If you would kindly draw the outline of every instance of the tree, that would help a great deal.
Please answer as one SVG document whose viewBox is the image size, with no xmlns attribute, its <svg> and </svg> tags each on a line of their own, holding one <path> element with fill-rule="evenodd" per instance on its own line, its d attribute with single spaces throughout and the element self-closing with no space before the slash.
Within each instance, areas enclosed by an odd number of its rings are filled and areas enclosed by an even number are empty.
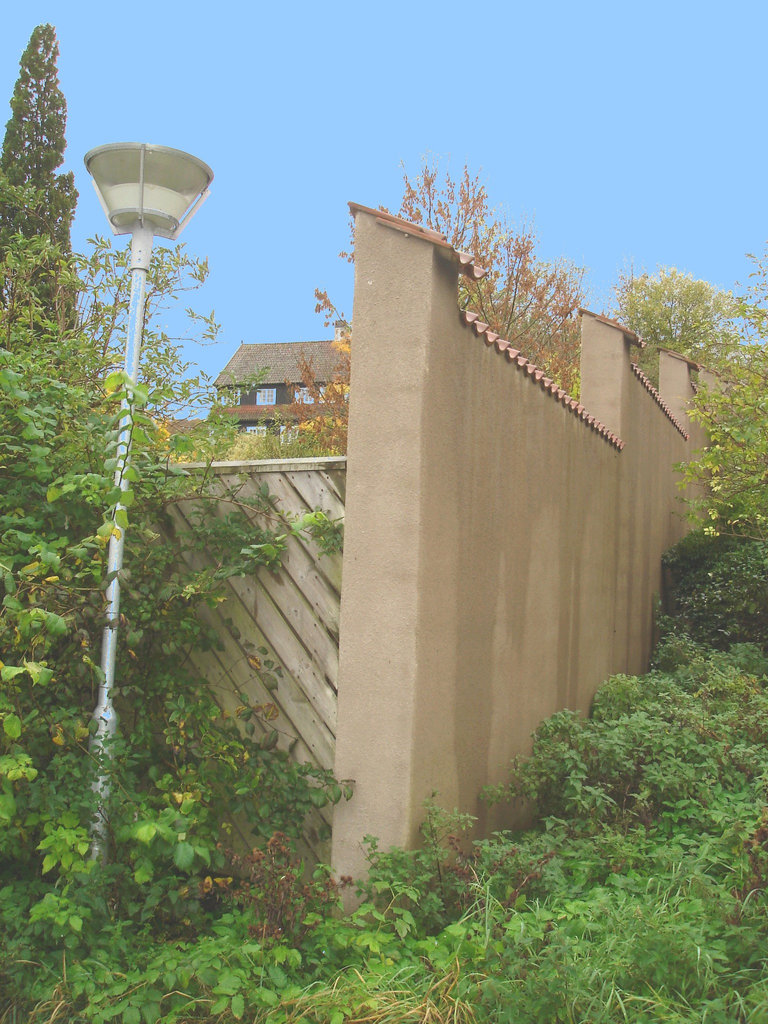
<svg viewBox="0 0 768 1024">
<path fill-rule="evenodd" d="M 345 454 L 347 445 L 348 405 L 351 358 L 351 341 L 349 328 L 345 322 L 343 333 L 334 341 L 333 346 L 339 356 L 332 380 L 325 383 L 318 382 L 312 361 L 301 354 L 298 363 L 304 388 L 311 401 L 295 401 L 290 411 L 295 420 L 299 436 L 324 454 Z"/>
<path fill-rule="evenodd" d="M 242 700 L 235 714 L 222 713 L 206 680 L 193 673 L 188 657 L 189 649 L 217 644 L 197 611 L 221 601 L 226 577 L 249 574 L 263 564 L 277 570 L 289 530 L 338 541 L 339 527 L 316 512 L 296 522 L 280 513 L 272 496 L 210 493 L 207 473 L 190 473 L 173 464 L 174 455 L 189 454 L 189 435 L 169 435 L 163 422 L 180 406 L 187 407 L 202 384 L 177 379 L 186 369 L 169 337 L 146 326 L 141 383 L 130 387 L 121 363 L 128 307 L 127 251 L 98 240 L 90 256 L 62 255 L 48 239 L 15 234 L 4 255 L 3 270 L 15 304 L 0 306 L 0 889 L 0 1018 L 8 1015 L 8 1000 L 19 999 L 19 1014 L 27 1020 L 42 976 L 53 977 L 57 969 L 117 944 L 129 962 L 170 923 L 176 941 L 185 932 L 193 940 L 221 909 L 209 891 L 229 892 L 237 862 L 229 832 L 248 823 L 262 846 L 278 828 L 297 841 L 306 813 L 342 795 L 326 771 L 297 763 L 278 748 L 272 705 Z M 109 767 L 114 783 L 109 808 L 112 854 L 109 866 L 88 858 L 89 828 L 94 816 L 94 752 L 88 748 L 103 625 L 108 539 L 129 521 L 121 594 L 117 706 L 124 725 L 114 739 Z M 178 247 L 157 249 L 150 268 L 149 309 L 174 301 L 180 288 L 202 283 L 207 270 Z M 129 491 L 123 496 L 114 481 L 116 434 L 123 398 L 131 400 L 132 456 Z M 51 317 L 36 282 L 41 269 L 54 288 L 72 290 L 74 317 L 63 326 Z M 172 510 L 192 498 L 199 512 L 185 528 L 173 523 Z M 19 193 L 0 179 L 0 197 L 10 205 Z M 129 947 L 114 941 L 123 928 L 137 938 Z M 112 512 L 118 498 L 125 507 L 119 527 Z M 32 948 L 40 955 L 32 971 L 24 964 Z M 264 659 L 262 677 L 272 683 L 270 660 Z M 206 333 L 214 327 L 210 318 L 201 318 Z"/>
<path fill-rule="evenodd" d="M 733 295 L 672 267 L 659 267 L 655 274 L 622 274 L 616 287 L 616 317 L 644 340 L 647 346 L 640 363 L 654 380 L 658 381 L 658 349 L 663 348 L 677 352 L 696 362 L 712 367 L 722 363 L 740 342 L 736 323 L 737 302 Z"/>
<path fill-rule="evenodd" d="M 10 185 L 23 188 L 30 186 L 35 190 L 26 204 L 3 204 L 0 208 L 0 257 L 4 254 L 13 235 L 19 233 L 28 238 L 45 235 L 65 253 L 71 250 L 70 229 L 78 196 L 72 171 L 62 175 L 55 173 L 63 160 L 65 148 L 66 101 L 59 87 L 57 64 L 59 50 L 54 28 L 46 23 L 35 28 L 20 61 L 20 72 L 11 101 L 12 116 L 7 124 L 0 161 L 0 170 Z"/>
<path fill-rule="evenodd" d="M 425 162 L 415 180 L 404 174 L 404 191 L 399 213 L 403 218 L 442 233 L 456 250 L 470 252 L 487 273 L 479 282 L 462 277 L 459 288 L 459 306 L 477 312 L 493 331 L 511 342 L 567 391 L 577 393 L 579 385 L 580 331 L 576 313 L 585 300 L 584 271 L 565 259 L 549 262 L 539 259 L 536 253 L 537 237 L 528 224 L 517 229 L 502 215 L 491 210 L 485 185 L 465 167 L 458 181 L 446 171 L 441 180 L 438 164 Z"/>
<path fill-rule="evenodd" d="M 478 176 L 472 177 L 466 165 L 458 181 L 447 172 L 440 180 L 438 164 L 425 162 L 414 180 L 404 173 L 404 188 L 398 216 L 444 234 L 455 250 L 470 252 L 487 273 L 478 281 L 460 277 L 458 297 L 459 307 L 477 312 L 493 331 L 510 341 L 572 396 L 579 392 L 580 328 L 575 314 L 585 301 L 584 271 L 565 259 L 547 263 L 536 256 L 536 235 L 528 225 L 517 230 L 490 208 L 487 189 Z M 322 444 L 327 442 L 332 453 L 346 448 L 347 397 L 352 329 L 326 292 L 316 288 L 316 312 L 324 315 L 326 327 L 333 322 L 344 324 L 340 369 L 331 389 L 326 389 L 326 399 L 332 406 L 327 416 L 320 416 L 312 405 L 295 408 L 301 429 L 312 432 Z M 307 377 L 312 380 L 311 367 L 306 367 Z M 352 254 L 339 254 L 352 261 Z"/>
<path fill-rule="evenodd" d="M 693 415 L 704 427 L 710 441 L 699 459 L 685 467 L 686 478 L 700 481 L 706 486 L 702 506 L 709 532 L 765 540 L 768 536 L 768 367 L 768 252 L 758 256 L 750 255 L 754 268 L 746 294 L 730 301 L 731 330 L 713 331 L 714 339 L 702 354 L 702 359 L 713 373 L 711 378 L 700 377 Z"/>
</svg>

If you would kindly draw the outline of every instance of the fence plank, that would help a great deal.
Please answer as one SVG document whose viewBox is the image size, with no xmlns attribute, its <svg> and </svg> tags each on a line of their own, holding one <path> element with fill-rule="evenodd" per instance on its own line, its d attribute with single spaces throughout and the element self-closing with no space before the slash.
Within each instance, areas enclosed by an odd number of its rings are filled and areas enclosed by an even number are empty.
<svg viewBox="0 0 768 1024">
<path fill-rule="evenodd" d="M 200 614 L 214 630 L 222 647 L 218 650 L 192 652 L 190 658 L 197 671 L 207 679 L 222 710 L 234 716 L 240 703 L 261 704 L 274 703 L 280 714 L 274 723 L 256 723 L 258 729 L 278 729 L 278 745 L 298 761 L 306 760 L 322 768 L 334 767 L 341 566 L 341 554 L 322 555 L 314 539 L 289 536 L 281 570 L 275 574 L 263 567 L 255 575 L 227 580 L 227 599 L 215 608 L 204 608 Z M 277 500 L 277 507 L 290 518 L 320 507 L 334 519 L 344 518 L 345 460 L 327 459 L 214 464 L 211 491 L 235 489 L 237 500 L 246 505 L 257 497 L 263 484 Z M 275 690 L 267 689 L 258 648 L 265 647 L 281 670 Z M 194 502 L 183 502 L 170 511 L 179 529 L 185 529 L 196 512 Z M 330 821 L 330 809 L 323 808 L 310 832 L 316 836 L 323 821 Z M 275 525 L 255 512 L 250 514 L 257 526 Z M 227 515 L 234 507 L 224 502 L 212 514 Z M 206 562 L 202 555 L 191 555 L 189 560 L 199 568 Z"/>
</svg>

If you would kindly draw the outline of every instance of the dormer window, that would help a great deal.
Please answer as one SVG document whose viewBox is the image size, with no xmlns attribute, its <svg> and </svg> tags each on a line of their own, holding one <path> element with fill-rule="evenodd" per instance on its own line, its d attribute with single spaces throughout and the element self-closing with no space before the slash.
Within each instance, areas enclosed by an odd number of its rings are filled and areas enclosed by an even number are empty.
<svg viewBox="0 0 768 1024">
<path fill-rule="evenodd" d="M 295 389 L 294 396 L 294 402 L 301 404 L 314 404 L 314 398 L 307 387 L 300 387 Z"/>
<path fill-rule="evenodd" d="M 276 388 L 263 388 L 256 391 L 256 405 L 274 405 L 276 402 Z"/>
</svg>

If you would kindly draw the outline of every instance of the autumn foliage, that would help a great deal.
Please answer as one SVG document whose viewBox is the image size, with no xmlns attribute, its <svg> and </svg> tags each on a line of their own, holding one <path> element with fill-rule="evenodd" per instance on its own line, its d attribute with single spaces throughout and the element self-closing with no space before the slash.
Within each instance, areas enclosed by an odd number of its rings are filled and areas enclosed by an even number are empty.
<svg viewBox="0 0 768 1024">
<path fill-rule="evenodd" d="M 404 173 L 402 198 L 398 216 L 443 234 L 457 251 L 470 253 L 486 273 L 479 281 L 459 277 L 458 306 L 478 313 L 494 332 L 511 342 L 571 395 L 579 395 L 580 330 L 576 311 L 584 304 L 584 270 L 564 259 L 546 263 L 536 255 L 537 237 L 529 225 L 516 228 L 490 208 L 486 186 L 465 167 L 458 180 L 440 170 L 438 164 L 425 162 L 415 179 Z M 306 387 L 315 400 L 315 405 L 295 405 L 292 409 L 302 431 L 310 431 L 331 453 L 346 451 L 347 400 L 352 332 L 325 290 L 316 290 L 316 311 L 324 315 L 326 324 L 343 322 L 343 339 L 338 343 L 340 360 L 333 382 L 321 388 L 309 363 L 302 365 Z M 318 416 L 317 403 L 323 401 L 327 410 Z M 341 256 L 351 260 L 354 256 L 342 252 Z"/>
<path fill-rule="evenodd" d="M 338 362 L 330 381 L 319 381 L 311 359 L 302 353 L 297 360 L 306 397 L 309 401 L 296 401 L 290 408 L 291 417 L 295 419 L 297 429 L 303 437 L 314 441 L 318 449 L 332 455 L 346 453 L 347 441 L 348 405 L 351 351 L 351 334 L 349 325 L 344 324 L 332 346 L 338 354 Z"/>
<path fill-rule="evenodd" d="M 442 233 L 456 250 L 470 253 L 487 274 L 479 281 L 461 277 L 459 287 L 459 307 L 477 312 L 493 331 L 511 342 L 570 394 L 578 393 L 579 379 L 580 330 L 576 313 L 584 301 L 583 270 L 564 259 L 549 263 L 536 256 L 536 235 L 530 226 L 524 225 L 518 229 L 491 209 L 486 188 L 478 176 L 472 177 L 466 165 L 458 181 L 447 172 L 441 176 L 438 164 L 425 162 L 415 179 L 404 176 L 404 194 L 398 214 L 405 219 Z"/>
</svg>

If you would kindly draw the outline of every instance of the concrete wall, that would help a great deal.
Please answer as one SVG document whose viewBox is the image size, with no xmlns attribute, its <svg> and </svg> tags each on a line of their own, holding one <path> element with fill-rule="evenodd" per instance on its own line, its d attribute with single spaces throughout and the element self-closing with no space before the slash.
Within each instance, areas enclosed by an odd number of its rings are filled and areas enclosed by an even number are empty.
<svg viewBox="0 0 768 1024">
<path fill-rule="evenodd" d="M 511 823 L 489 813 L 477 798 L 482 785 L 503 781 L 511 756 L 529 750 L 531 733 L 541 720 L 563 706 L 587 711 L 596 688 L 611 672 L 643 672 L 651 649 L 654 595 L 661 589 L 660 554 L 685 533 L 674 465 L 689 455 L 685 427 L 630 363 L 634 337 L 600 316 L 582 315 L 584 406 L 573 402 L 504 342 L 456 310 L 458 255 L 436 237 L 387 216 L 356 208 L 354 325 L 341 616 L 336 775 L 356 780 L 354 799 L 334 810 L 333 863 L 338 873 L 356 875 L 364 871 L 362 836 L 373 833 L 384 847 L 415 843 L 426 797 L 437 789 L 441 805 L 475 813 L 484 829 Z"/>
</svg>

